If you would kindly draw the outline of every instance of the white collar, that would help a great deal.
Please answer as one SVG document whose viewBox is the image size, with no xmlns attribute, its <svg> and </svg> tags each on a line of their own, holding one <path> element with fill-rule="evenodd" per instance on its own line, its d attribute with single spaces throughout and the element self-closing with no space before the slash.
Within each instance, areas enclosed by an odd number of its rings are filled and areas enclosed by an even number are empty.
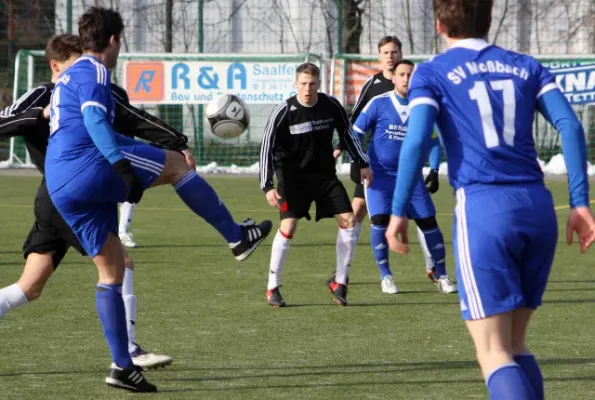
<svg viewBox="0 0 595 400">
<path fill-rule="evenodd" d="M 457 41 L 454 45 L 450 47 L 450 49 L 457 48 L 463 48 L 478 51 L 480 51 L 491 45 L 483 38 L 467 38 L 465 39 L 461 39 Z"/>
</svg>

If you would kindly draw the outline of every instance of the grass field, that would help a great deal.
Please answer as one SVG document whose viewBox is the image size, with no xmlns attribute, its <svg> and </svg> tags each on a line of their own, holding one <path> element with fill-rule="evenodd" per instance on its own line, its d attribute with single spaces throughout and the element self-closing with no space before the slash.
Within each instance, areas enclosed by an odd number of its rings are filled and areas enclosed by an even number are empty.
<svg viewBox="0 0 595 400">
<path fill-rule="evenodd" d="M 150 190 L 137 210 L 132 227 L 140 247 L 132 251 L 135 261 L 135 290 L 139 300 L 137 331 L 140 344 L 175 357 L 171 367 L 146 374 L 159 388 L 158 399 L 482 399 L 488 398 L 474 358 L 471 343 L 460 319 L 457 295 L 441 295 L 424 276 L 422 253 L 416 244 L 408 257 L 391 255 L 392 268 L 401 293 L 393 296 L 381 294 L 378 273 L 369 247 L 368 228 L 364 228 L 350 275 L 349 306 L 342 308 L 334 304 L 324 282 L 334 268 L 336 228 L 334 221 L 301 224 L 287 260 L 282 291 L 290 307 L 274 310 L 264 302 L 271 238 L 245 263 L 237 264 L 223 242 L 207 224 L 191 215 L 169 187 Z M 124 399 L 134 395 L 108 388 L 102 381 L 110 361 L 94 307 L 96 272 L 90 260 L 72 252 L 65 260 L 38 301 L 16 310 L 0 321 L 0 399 Z M 577 246 L 566 247 L 562 237 L 544 304 L 533 320 L 529 344 L 541 362 L 546 380 L 547 399 L 595 399 L 595 251 L 580 257 Z M 20 249 L 33 220 L 32 205 L 38 178 L 1 176 L 0 287 L 16 282 L 24 266 Z M 268 207 L 255 178 L 214 177 L 209 179 L 238 220 L 248 216 L 258 219 L 269 218 L 278 224 L 276 211 Z M 447 245 L 448 268 L 454 276 L 451 246 L 453 196 L 445 181 L 435 199 Z M 549 184 L 557 201 L 561 234 L 565 224 L 567 197 L 565 181 L 554 181 Z"/>
</svg>

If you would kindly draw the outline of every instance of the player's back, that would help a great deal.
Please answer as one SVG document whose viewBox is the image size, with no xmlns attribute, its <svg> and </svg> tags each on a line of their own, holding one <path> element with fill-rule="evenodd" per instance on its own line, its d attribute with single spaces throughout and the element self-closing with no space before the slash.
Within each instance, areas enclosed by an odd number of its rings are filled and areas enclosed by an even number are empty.
<svg viewBox="0 0 595 400">
<path fill-rule="evenodd" d="M 109 122 L 113 124 L 114 104 L 111 94 L 111 84 L 109 72 L 99 61 L 89 56 L 83 56 L 60 76 L 53 91 L 51 103 L 50 138 L 47 151 L 46 166 L 47 182 L 51 192 L 57 189 L 84 170 L 96 163 L 103 163 L 107 162 L 93 141 L 84 124 L 83 111 L 86 107 L 92 106 L 102 108 L 108 116 Z"/>
<path fill-rule="evenodd" d="M 410 89 L 410 107 L 420 103 L 435 104 L 439 109 L 437 121 L 448 160 L 450 182 L 455 189 L 478 183 L 483 184 L 506 184 L 543 182 L 543 175 L 537 160 L 532 128 L 538 97 L 555 86 L 551 77 L 539 63 L 531 57 L 502 49 L 478 39 L 465 39 L 446 52 L 419 66 L 414 75 Z"/>
</svg>

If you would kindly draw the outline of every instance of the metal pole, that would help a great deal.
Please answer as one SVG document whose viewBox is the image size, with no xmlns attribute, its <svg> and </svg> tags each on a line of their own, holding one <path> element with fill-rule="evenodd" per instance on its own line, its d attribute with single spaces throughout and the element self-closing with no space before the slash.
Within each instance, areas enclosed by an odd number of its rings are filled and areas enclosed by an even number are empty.
<svg viewBox="0 0 595 400">
<path fill-rule="evenodd" d="M 196 156 L 198 165 L 205 165 L 204 154 L 204 108 L 201 103 L 198 107 L 198 128 L 195 132 L 196 152 L 195 156 Z M 204 46 L 204 0 L 198 0 L 198 30 L 197 34 L 198 46 L 198 52 L 203 54 Z"/>
<path fill-rule="evenodd" d="M 337 55 L 341 55 L 343 51 L 343 40 L 342 36 L 343 26 L 343 0 L 338 0 L 337 4 L 338 10 L 337 9 L 338 21 L 338 35 L 337 44 L 338 48 L 337 51 Z"/>
<path fill-rule="evenodd" d="M 67 0 L 66 3 L 66 30 L 68 33 L 72 33 L 72 0 Z"/>
</svg>

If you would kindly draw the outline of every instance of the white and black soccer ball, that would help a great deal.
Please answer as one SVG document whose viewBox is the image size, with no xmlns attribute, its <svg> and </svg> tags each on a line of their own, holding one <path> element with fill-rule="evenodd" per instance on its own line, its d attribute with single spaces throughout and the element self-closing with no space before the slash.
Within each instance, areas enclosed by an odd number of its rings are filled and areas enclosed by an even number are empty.
<svg viewBox="0 0 595 400">
<path fill-rule="evenodd" d="M 250 118 L 249 111 L 245 104 L 238 96 L 231 94 L 221 94 L 209 102 L 206 108 L 205 116 L 210 125 L 212 132 L 217 136 L 221 138 L 228 139 L 235 138 L 241 135 L 245 132 L 249 125 Z"/>
</svg>

